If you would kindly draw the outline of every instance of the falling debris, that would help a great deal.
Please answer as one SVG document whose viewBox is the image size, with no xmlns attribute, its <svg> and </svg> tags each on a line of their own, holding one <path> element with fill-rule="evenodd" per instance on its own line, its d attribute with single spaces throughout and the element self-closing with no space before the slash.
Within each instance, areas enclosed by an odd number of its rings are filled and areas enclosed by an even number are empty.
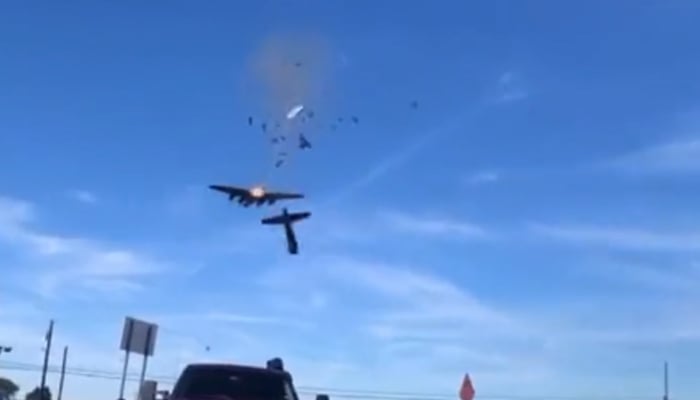
<svg viewBox="0 0 700 400">
<path fill-rule="evenodd" d="M 261 126 L 261 130 L 262 128 L 263 132 L 267 132 L 267 125 L 266 123 L 262 123 Z"/>
<path fill-rule="evenodd" d="M 304 106 L 300 104 L 292 108 L 287 114 L 287 119 L 289 119 L 290 120 L 295 118 L 304 108 Z"/>
<path fill-rule="evenodd" d="M 312 147 L 311 144 L 301 132 L 299 135 L 299 139 L 300 143 L 299 144 L 299 148 L 302 149 L 310 148 Z"/>
<path fill-rule="evenodd" d="M 410 104 L 412 109 L 417 109 L 418 107 L 418 102 L 414 100 Z"/>
<path fill-rule="evenodd" d="M 353 123 L 358 124 L 359 122 L 359 118 L 355 116 L 354 116 L 350 119 L 352 119 Z"/>
<path fill-rule="evenodd" d="M 248 125 L 251 126 L 253 125 L 253 118 L 254 117 L 250 116 L 248 118 Z"/>
</svg>

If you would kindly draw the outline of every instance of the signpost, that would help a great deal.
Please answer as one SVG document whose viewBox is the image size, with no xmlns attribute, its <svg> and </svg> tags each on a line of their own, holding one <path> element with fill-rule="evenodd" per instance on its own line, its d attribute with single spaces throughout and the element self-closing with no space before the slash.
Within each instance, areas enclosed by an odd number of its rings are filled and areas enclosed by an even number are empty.
<svg viewBox="0 0 700 400">
<path fill-rule="evenodd" d="M 145 378 L 148 357 L 153 356 L 155 347 L 158 325 L 130 317 L 126 317 L 125 319 L 120 349 L 125 352 L 125 356 L 119 396 L 119 400 L 124 400 L 124 392 L 130 354 L 134 353 L 143 355 L 143 362 L 139 385 L 140 388 Z"/>
</svg>

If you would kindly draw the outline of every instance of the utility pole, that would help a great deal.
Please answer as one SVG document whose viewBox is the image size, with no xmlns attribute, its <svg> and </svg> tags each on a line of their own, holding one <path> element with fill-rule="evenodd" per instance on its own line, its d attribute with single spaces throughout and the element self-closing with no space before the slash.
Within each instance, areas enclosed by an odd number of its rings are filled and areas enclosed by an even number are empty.
<svg viewBox="0 0 700 400">
<path fill-rule="evenodd" d="M 45 398 L 46 392 L 46 378 L 48 367 L 51 345 L 52 340 L 54 323 L 53 318 L 50 322 L 49 327 L 45 337 L 46 343 L 42 373 L 41 380 L 40 390 L 41 400 L 50 400 Z"/>
<path fill-rule="evenodd" d="M 669 387 L 668 366 L 668 362 L 664 362 L 664 393 L 663 400 L 669 400 Z"/>
<path fill-rule="evenodd" d="M 62 360 L 62 364 L 60 377 L 59 386 L 57 397 L 57 400 L 61 400 L 63 391 L 66 367 L 68 352 L 68 346 L 65 346 L 64 348 Z"/>
</svg>

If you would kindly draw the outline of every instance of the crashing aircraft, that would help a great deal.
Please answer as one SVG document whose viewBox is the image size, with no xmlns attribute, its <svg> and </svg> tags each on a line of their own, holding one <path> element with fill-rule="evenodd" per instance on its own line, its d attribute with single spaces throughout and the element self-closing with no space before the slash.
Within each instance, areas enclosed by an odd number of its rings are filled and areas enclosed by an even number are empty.
<svg viewBox="0 0 700 400">
<path fill-rule="evenodd" d="M 264 188 L 259 186 L 249 189 L 223 185 L 210 185 L 209 188 L 213 190 L 227 194 L 230 200 L 232 201 L 238 198 L 238 203 L 246 207 L 248 207 L 253 204 L 260 206 L 266 203 L 270 205 L 274 204 L 277 200 L 287 200 L 304 198 L 304 194 L 293 193 L 267 192 Z"/>
<path fill-rule="evenodd" d="M 307 218 L 311 216 L 311 212 L 288 213 L 288 209 L 284 208 L 282 214 L 275 216 L 262 219 L 260 223 L 267 225 L 284 225 L 286 240 L 289 254 L 298 254 L 298 244 L 295 233 L 292 227 L 292 224 L 299 221 Z"/>
</svg>

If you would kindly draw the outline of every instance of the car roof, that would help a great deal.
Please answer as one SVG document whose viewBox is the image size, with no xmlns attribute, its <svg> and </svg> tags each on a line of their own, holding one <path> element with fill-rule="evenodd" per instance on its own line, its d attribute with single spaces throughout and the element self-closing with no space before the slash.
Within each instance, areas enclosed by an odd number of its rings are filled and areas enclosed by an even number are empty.
<svg viewBox="0 0 700 400">
<path fill-rule="evenodd" d="M 279 370 L 256 366 L 242 365 L 238 364 L 222 363 L 195 363 L 187 365 L 186 369 L 209 369 L 226 370 L 242 372 L 254 372 L 275 375 L 289 376 L 288 372 L 283 370 Z"/>
</svg>

